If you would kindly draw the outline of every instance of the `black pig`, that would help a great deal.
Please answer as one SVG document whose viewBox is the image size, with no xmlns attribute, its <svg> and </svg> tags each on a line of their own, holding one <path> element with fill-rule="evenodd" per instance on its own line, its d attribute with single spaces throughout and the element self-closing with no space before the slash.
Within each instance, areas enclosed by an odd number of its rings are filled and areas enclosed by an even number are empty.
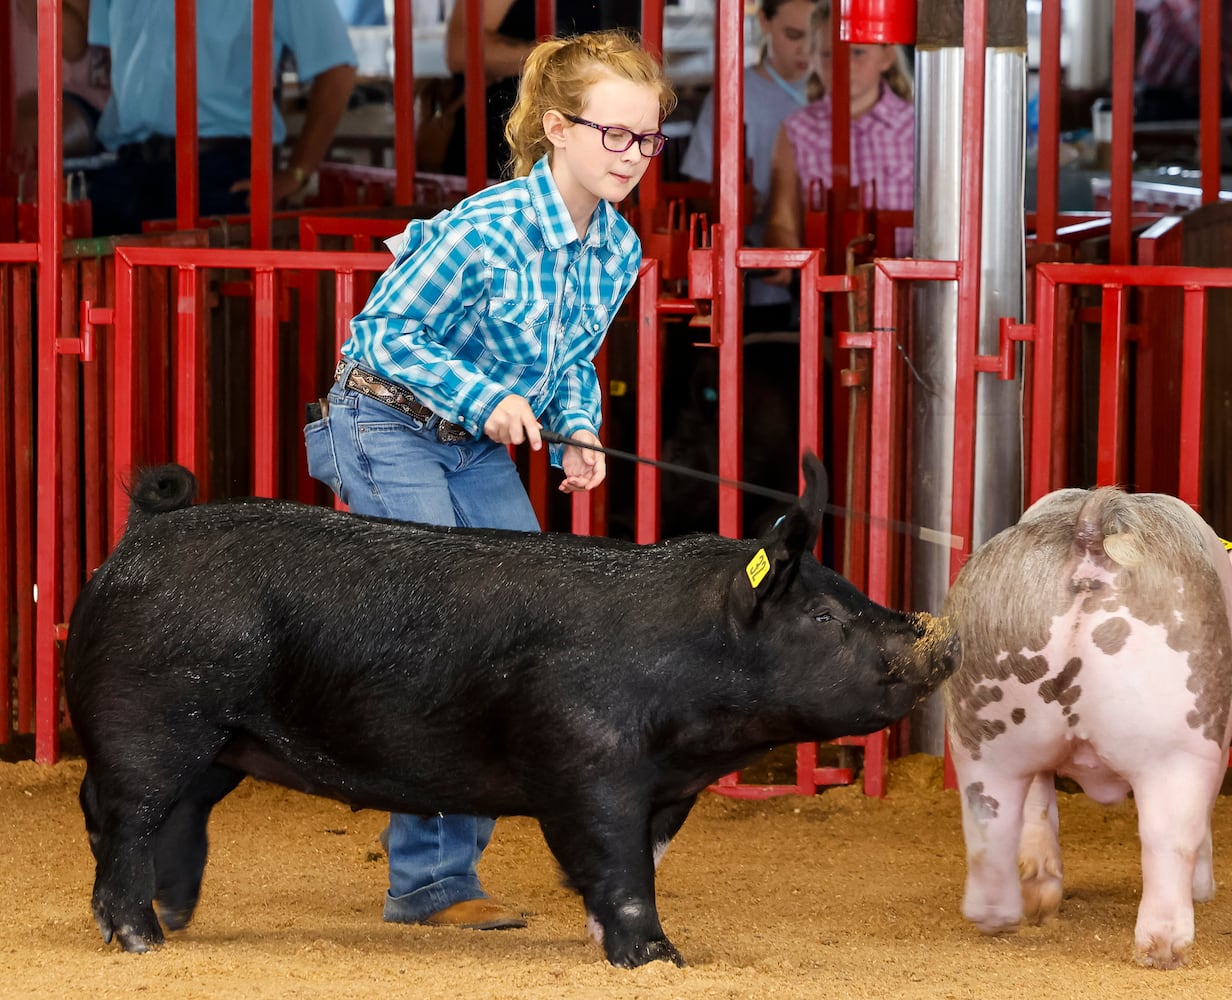
<svg viewBox="0 0 1232 1000">
<path fill-rule="evenodd" d="M 611 964 L 627 966 L 681 958 L 660 927 L 654 892 L 655 863 L 706 785 L 780 744 L 872 732 L 903 716 L 955 668 L 960 645 L 947 620 L 883 609 L 818 562 L 812 553 L 826 496 L 824 469 L 808 455 L 804 497 L 774 529 L 753 541 L 696 535 L 647 546 L 562 535 L 418 526 L 267 499 L 189 506 L 196 481 L 179 465 L 138 473 L 126 534 L 82 592 L 72 614 L 65 660 L 65 694 L 88 763 L 80 798 L 96 863 L 93 912 L 104 939 L 138 953 L 164 941 L 160 921 L 171 930 L 186 926 L 197 903 L 207 852 L 209 810 L 247 775 L 382 811 L 534 816 L 572 887 L 579 892 Z"/>
</svg>

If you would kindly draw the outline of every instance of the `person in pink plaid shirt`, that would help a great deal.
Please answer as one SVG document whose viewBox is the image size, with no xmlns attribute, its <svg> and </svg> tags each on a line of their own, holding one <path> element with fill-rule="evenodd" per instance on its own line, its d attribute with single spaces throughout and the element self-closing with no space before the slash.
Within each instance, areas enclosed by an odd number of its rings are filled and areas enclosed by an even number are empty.
<svg viewBox="0 0 1232 1000">
<path fill-rule="evenodd" d="M 1135 97 L 1135 117 L 1140 121 L 1197 118 L 1199 106 L 1199 56 L 1201 40 L 1200 0 L 1136 0 L 1135 5 L 1141 43 L 1136 62 Z M 1232 0 L 1221 0 L 1221 77 L 1222 103 L 1226 113 L 1232 102 Z"/>
<path fill-rule="evenodd" d="M 914 128 L 913 85 L 901 46 L 853 44 L 849 47 L 851 119 L 850 184 L 860 189 L 865 204 L 886 210 L 912 210 L 914 185 Z M 765 244 L 784 247 L 802 247 L 804 210 L 810 190 L 818 186 L 827 191 L 832 187 L 832 80 L 830 2 L 822 0 L 814 10 L 816 70 L 822 84 L 823 96 L 783 120 L 772 157 L 770 202 Z M 896 252 L 901 256 L 910 255 L 911 229 L 900 229 L 896 235 Z M 791 271 L 781 271 L 766 280 L 783 284 L 791 282 Z"/>
</svg>

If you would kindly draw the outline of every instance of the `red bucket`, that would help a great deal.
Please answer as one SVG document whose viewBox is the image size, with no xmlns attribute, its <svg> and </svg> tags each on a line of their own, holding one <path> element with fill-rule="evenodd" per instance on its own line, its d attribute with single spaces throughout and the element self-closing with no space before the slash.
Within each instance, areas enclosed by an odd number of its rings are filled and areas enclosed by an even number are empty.
<svg viewBox="0 0 1232 1000">
<path fill-rule="evenodd" d="M 917 0 L 842 0 L 840 14 L 840 37 L 846 42 L 872 44 L 913 44 L 916 37 Z"/>
</svg>

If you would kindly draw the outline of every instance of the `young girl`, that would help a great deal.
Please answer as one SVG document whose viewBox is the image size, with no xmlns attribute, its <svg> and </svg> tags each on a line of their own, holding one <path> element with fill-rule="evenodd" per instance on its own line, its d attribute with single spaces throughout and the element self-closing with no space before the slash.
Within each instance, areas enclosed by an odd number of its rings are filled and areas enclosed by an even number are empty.
<svg viewBox="0 0 1232 1000">
<path fill-rule="evenodd" d="M 853 188 L 873 181 L 877 207 L 886 210 L 910 210 L 913 206 L 914 164 L 914 128 L 913 87 L 900 46 L 854 44 L 849 47 L 851 136 L 850 141 L 850 182 Z M 830 1 L 821 0 L 814 9 L 816 65 L 823 92 L 819 99 L 785 119 L 777 136 L 772 161 L 771 193 L 766 242 L 772 246 L 797 247 L 802 245 L 805 198 L 812 182 L 819 182 L 826 191 L 832 186 L 832 81 Z M 899 253 L 909 252 L 910 230 L 898 244 Z M 782 270 L 773 280 L 788 284 L 792 272 Z"/>
<path fill-rule="evenodd" d="M 763 46 L 760 60 L 744 69 L 743 80 L 745 159 L 751 163 L 751 177 L 756 199 L 752 220 L 744 232 L 747 245 L 762 246 L 770 191 L 771 155 L 780 124 L 788 115 L 805 107 L 810 97 L 812 35 L 809 18 L 818 0 L 762 0 L 758 15 Z M 786 290 L 768 285 L 755 276 L 747 281 L 744 318 L 746 331 L 787 329 L 790 317 L 790 298 Z M 714 140 L 714 92 L 712 88 L 702 105 L 681 164 L 682 173 L 696 180 L 711 182 L 713 174 Z"/>
<path fill-rule="evenodd" d="M 435 524 L 538 530 L 536 517 L 506 445 L 542 446 L 540 425 L 583 442 L 598 443 L 601 393 L 592 361 L 641 264 L 641 243 L 613 205 L 628 197 L 665 141 L 658 128 L 676 101 L 658 63 L 623 32 L 605 32 L 545 40 L 528 57 L 506 131 L 515 179 L 477 193 L 429 221 L 416 220 L 388 244 L 396 257 L 351 325 L 324 418 L 305 427 L 310 472 L 337 492 L 353 512 Z M 487 929 L 525 926 L 521 914 L 486 897 L 474 869 L 495 825 L 491 818 L 449 815 L 429 818 L 393 815 L 388 831 L 390 886 L 384 906 L 384 920 Z M 552 461 L 564 469 L 563 492 L 593 490 L 606 476 L 602 454 L 574 446 L 553 445 Z"/>
</svg>

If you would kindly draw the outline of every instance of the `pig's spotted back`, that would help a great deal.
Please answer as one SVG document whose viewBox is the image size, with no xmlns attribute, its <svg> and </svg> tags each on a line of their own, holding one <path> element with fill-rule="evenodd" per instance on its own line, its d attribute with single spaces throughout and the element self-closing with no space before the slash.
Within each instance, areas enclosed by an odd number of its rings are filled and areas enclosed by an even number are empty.
<svg viewBox="0 0 1232 1000">
<path fill-rule="evenodd" d="M 945 696 L 954 734 L 977 759 L 983 744 L 1024 723 L 1037 722 L 1040 711 L 1053 712 L 1073 735 L 1080 734 L 1083 685 L 1096 665 L 1127 655 L 1127 666 L 1146 669 L 1162 660 L 1179 661 L 1186 675 L 1154 681 L 1175 689 L 1172 700 L 1183 704 L 1186 724 L 1218 744 L 1226 731 L 1232 683 L 1226 660 L 1232 649 L 1224 591 L 1209 555 L 1206 525 L 1184 504 L 1172 497 L 1149 494 L 1133 496 L 1108 489 L 1093 491 L 1063 491 L 1041 500 L 1014 526 L 987 543 L 969 560 L 946 601 L 946 612 L 956 617 L 963 644 L 963 665 L 947 684 Z"/>
</svg>

